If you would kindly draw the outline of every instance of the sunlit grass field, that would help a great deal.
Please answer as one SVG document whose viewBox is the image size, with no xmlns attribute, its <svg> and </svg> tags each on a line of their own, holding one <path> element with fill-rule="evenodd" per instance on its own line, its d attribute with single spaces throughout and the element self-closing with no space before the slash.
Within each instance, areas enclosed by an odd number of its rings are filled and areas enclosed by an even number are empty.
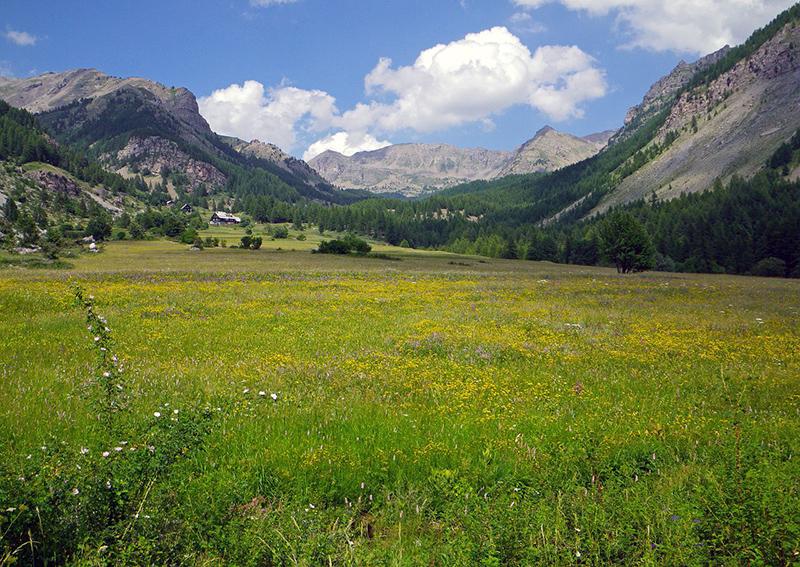
<svg viewBox="0 0 800 567">
<path fill-rule="evenodd" d="M 800 560 L 800 283 L 786 280 L 665 274 L 622 276 L 605 269 L 495 260 L 377 247 L 400 260 L 311 255 L 308 241 L 265 241 L 263 250 L 209 249 L 197 252 L 170 242 L 111 243 L 99 254 L 79 257 L 68 270 L 0 269 L 0 563 L 20 563 L 280 565 L 793 564 Z M 110 424 L 98 408 L 97 357 L 83 312 L 71 301 L 76 283 L 94 297 L 96 312 L 106 318 L 122 370 L 118 385 L 126 404 Z"/>
</svg>

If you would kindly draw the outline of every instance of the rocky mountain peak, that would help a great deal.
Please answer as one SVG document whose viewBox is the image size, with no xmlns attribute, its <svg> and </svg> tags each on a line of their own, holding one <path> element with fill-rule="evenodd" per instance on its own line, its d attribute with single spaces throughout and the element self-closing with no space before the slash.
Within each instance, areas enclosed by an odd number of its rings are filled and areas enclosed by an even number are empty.
<svg viewBox="0 0 800 567">
<path fill-rule="evenodd" d="M 629 109 L 625 119 L 625 125 L 640 123 L 668 106 L 673 101 L 675 96 L 689 83 L 695 74 L 715 64 L 730 51 L 730 46 L 726 46 L 717 51 L 703 57 L 692 64 L 682 60 L 673 68 L 671 72 L 654 83 L 643 97 L 642 103 Z"/>
<path fill-rule="evenodd" d="M 546 125 L 537 131 L 532 139 L 534 140 L 541 137 L 553 132 L 557 132 L 554 128 L 548 125 Z"/>
</svg>

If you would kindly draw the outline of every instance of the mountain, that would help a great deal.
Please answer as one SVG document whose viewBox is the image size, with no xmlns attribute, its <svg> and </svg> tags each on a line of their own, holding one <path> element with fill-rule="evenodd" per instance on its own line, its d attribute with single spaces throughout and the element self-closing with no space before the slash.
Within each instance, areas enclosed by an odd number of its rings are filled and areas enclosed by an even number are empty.
<svg viewBox="0 0 800 567">
<path fill-rule="evenodd" d="M 305 198 L 325 202 L 349 202 L 353 197 L 336 190 L 301 162 L 284 155 L 274 159 L 271 153 L 253 149 L 253 144 L 241 144 L 217 135 L 200 114 L 195 96 L 185 88 L 168 87 L 146 79 L 113 77 L 93 69 L 81 69 L 59 73 L 51 73 L 24 79 L 3 79 L 0 83 L 0 98 L 12 105 L 36 113 L 38 122 L 60 142 L 83 148 L 108 169 L 129 178 L 142 177 L 151 187 L 163 182 L 173 198 L 181 194 L 202 196 L 231 191 L 272 196 L 283 202 Z"/>
<path fill-rule="evenodd" d="M 625 129 L 620 130 L 620 134 L 629 132 L 659 112 L 668 107 L 674 102 L 675 98 L 691 81 L 698 73 L 705 71 L 716 64 L 727 55 L 731 48 L 727 45 L 715 52 L 705 56 L 692 63 L 681 60 L 671 72 L 654 83 L 644 96 L 641 103 L 629 109 L 624 120 Z"/>
<path fill-rule="evenodd" d="M 535 134 L 533 138 L 522 145 L 513 156 L 500 170 L 494 177 L 502 177 L 507 175 L 550 172 L 584 160 L 598 153 L 608 142 L 615 131 L 610 131 L 594 134 L 581 138 L 565 133 L 559 132 L 549 126 L 545 126 Z"/>
<path fill-rule="evenodd" d="M 709 189 L 717 178 L 725 182 L 735 175 L 747 178 L 759 171 L 778 146 L 790 139 L 800 125 L 800 99 L 797 88 L 800 83 L 800 25 L 794 20 L 782 26 L 766 41 L 751 53 L 739 59 L 723 72 L 717 73 L 693 87 L 687 88 L 692 77 L 681 76 L 682 90 L 670 94 L 672 102 L 665 106 L 666 117 L 650 143 L 651 148 L 670 140 L 654 157 L 621 179 L 615 188 L 593 209 L 594 213 L 652 195 L 662 200 Z M 731 50 L 726 49 L 701 60 L 692 67 L 696 77 L 720 62 Z M 654 103 L 650 90 L 642 104 L 628 114 L 635 117 Z M 675 82 L 667 77 L 655 85 Z"/>
<path fill-rule="evenodd" d="M 444 144 L 398 144 L 372 151 L 360 152 L 348 157 L 334 151 L 329 150 L 310 160 L 309 165 L 335 186 L 370 190 L 376 193 L 393 193 L 408 196 L 417 196 L 476 180 L 491 179 L 508 175 L 549 172 L 593 156 L 605 146 L 613 132 L 603 132 L 582 138 L 559 132 L 548 126 L 542 129 L 531 139 L 514 152 L 496 151 L 479 148 L 461 148 Z"/>
<path fill-rule="evenodd" d="M 219 135 L 221 140 L 243 156 L 254 158 L 272 163 L 286 173 L 305 182 L 309 187 L 329 189 L 329 183 L 315 170 L 304 161 L 289 155 L 274 144 L 254 140 L 247 142 L 238 138 Z"/>
<path fill-rule="evenodd" d="M 315 169 L 326 179 L 336 186 L 368 190 L 378 193 L 401 193 L 407 196 L 415 196 L 469 181 L 494 177 L 510 156 L 509 152 L 495 151 L 479 148 L 466 149 L 444 144 L 398 144 L 372 151 L 360 152 L 348 157 L 333 151 L 329 150 L 310 160 L 309 165 Z"/>
</svg>

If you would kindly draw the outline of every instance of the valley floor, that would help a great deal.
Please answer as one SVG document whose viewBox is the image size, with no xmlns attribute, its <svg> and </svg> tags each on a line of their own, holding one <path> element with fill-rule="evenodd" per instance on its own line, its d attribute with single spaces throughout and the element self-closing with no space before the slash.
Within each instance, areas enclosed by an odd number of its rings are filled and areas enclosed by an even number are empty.
<svg viewBox="0 0 800 567">
<path fill-rule="evenodd" d="M 800 282 L 757 278 L 662 274 L 624 276 L 602 269 L 391 250 L 401 261 L 316 255 L 306 251 L 216 249 L 194 252 L 170 242 L 110 243 L 101 254 L 80 257 L 69 270 L 0 269 L 0 376 L 0 566 L 9 560 L 149 564 L 356 564 L 439 565 L 792 563 L 800 560 Z M 124 408 L 109 419 L 98 383 L 92 380 L 97 359 L 83 313 L 71 301 L 76 283 L 93 296 L 98 314 L 106 317 L 123 370 L 118 381 Z"/>
</svg>

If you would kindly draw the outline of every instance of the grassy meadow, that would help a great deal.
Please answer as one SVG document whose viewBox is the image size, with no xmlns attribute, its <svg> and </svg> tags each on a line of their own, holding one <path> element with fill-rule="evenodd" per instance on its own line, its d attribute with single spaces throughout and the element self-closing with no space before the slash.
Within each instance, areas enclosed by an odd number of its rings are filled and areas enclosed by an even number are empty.
<svg viewBox="0 0 800 567">
<path fill-rule="evenodd" d="M 788 565 L 800 562 L 800 282 L 774 279 L 666 274 L 619 276 L 610 270 L 468 257 L 376 246 L 401 260 L 311 255 L 316 235 L 305 240 L 268 241 L 257 251 L 218 248 L 195 251 L 166 241 L 109 243 L 101 254 L 80 256 L 67 270 L 0 268 L 0 563 L 255 565 L 491 565 L 579 564 L 692 565 L 721 564 Z M 98 329 L 72 301 L 76 284 L 94 298 L 93 313 L 106 318 L 109 331 Z M 233 228 L 202 234 L 239 240 Z"/>
</svg>

